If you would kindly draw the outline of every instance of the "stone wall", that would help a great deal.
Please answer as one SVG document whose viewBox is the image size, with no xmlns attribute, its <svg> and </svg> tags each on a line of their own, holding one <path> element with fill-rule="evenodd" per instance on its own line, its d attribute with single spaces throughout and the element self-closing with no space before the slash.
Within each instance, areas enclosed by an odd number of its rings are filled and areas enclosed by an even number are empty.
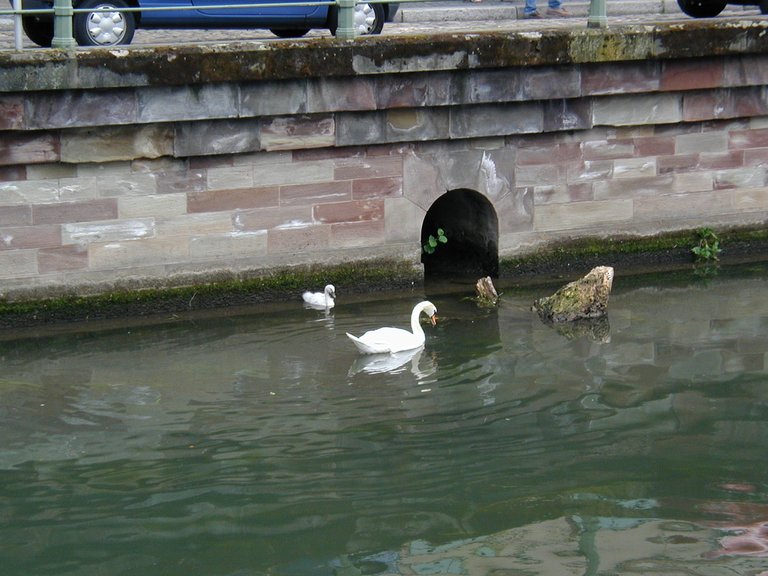
<svg viewBox="0 0 768 576">
<path fill-rule="evenodd" d="M 517 255 L 562 238 L 654 233 L 705 226 L 761 224 L 768 214 L 768 92 L 768 42 L 763 25 L 723 26 L 715 22 L 706 27 L 611 31 L 579 30 L 538 35 L 480 34 L 458 40 L 367 38 L 349 44 L 332 40 L 250 47 L 181 47 L 173 50 L 79 51 L 67 56 L 55 51 L 0 55 L 0 293 L 9 297 L 35 290 L 46 293 L 102 291 L 125 283 L 133 286 L 201 282 L 220 274 L 254 274 L 284 266 L 349 262 L 386 256 L 419 263 L 421 225 L 431 204 L 449 189 L 470 189 L 485 195 L 498 213 L 500 256 Z"/>
</svg>

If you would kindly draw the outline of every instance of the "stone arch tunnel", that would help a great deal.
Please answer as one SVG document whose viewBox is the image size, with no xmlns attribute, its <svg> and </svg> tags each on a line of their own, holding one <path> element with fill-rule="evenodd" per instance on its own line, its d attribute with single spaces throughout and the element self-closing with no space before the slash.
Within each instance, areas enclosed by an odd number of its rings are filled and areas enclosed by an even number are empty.
<svg viewBox="0 0 768 576">
<path fill-rule="evenodd" d="M 487 276 L 497 277 L 499 269 L 498 248 L 499 227 L 497 214 L 491 202 L 483 195 L 473 190 L 465 189 L 454 189 L 444 194 L 435 201 L 426 213 L 421 230 L 421 246 L 426 243 L 430 235 L 436 235 L 437 229 L 441 228 L 447 238 L 447 243 L 439 245 L 431 255 L 422 251 L 422 260 L 425 278 L 457 278 Z"/>
</svg>

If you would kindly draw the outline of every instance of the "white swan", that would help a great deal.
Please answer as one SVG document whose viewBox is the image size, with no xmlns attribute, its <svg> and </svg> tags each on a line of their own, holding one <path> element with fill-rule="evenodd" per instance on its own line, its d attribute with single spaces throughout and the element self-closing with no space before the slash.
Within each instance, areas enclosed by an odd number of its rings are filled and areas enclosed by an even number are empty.
<svg viewBox="0 0 768 576">
<path fill-rule="evenodd" d="M 422 312 L 429 316 L 432 324 L 436 325 L 436 308 L 430 301 L 422 301 L 414 307 L 411 316 L 411 332 L 398 328 L 385 327 L 366 332 L 359 338 L 347 333 L 347 335 L 353 342 L 359 351 L 364 354 L 396 353 L 421 347 L 425 341 L 425 334 L 419 323 L 419 316 Z"/>
<path fill-rule="evenodd" d="M 319 309 L 329 309 L 335 306 L 335 289 L 333 285 L 330 284 L 325 286 L 323 293 L 306 291 L 301 295 L 303 300 L 308 306 Z"/>
</svg>

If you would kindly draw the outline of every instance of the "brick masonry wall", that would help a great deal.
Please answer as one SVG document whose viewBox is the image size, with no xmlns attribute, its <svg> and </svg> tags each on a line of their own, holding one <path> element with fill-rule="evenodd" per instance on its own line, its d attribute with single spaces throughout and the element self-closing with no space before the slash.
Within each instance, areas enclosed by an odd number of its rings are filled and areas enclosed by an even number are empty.
<svg viewBox="0 0 768 576">
<path fill-rule="evenodd" d="M 248 273 L 291 265 L 344 262 L 386 256 L 418 262 L 421 225 L 429 206 L 447 190 L 466 188 L 485 194 L 499 216 L 501 256 L 519 254 L 560 238 L 656 233 L 704 226 L 762 224 L 768 214 L 768 93 L 768 55 L 743 56 L 403 73 L 180 86 L 141 85 L 99 90 L 0 92 L 0 292 L 8 296 L 25 290 L 97 292 L 122 283 L 147 284 L 199 281 L 220 273 Z"/>
</svg>

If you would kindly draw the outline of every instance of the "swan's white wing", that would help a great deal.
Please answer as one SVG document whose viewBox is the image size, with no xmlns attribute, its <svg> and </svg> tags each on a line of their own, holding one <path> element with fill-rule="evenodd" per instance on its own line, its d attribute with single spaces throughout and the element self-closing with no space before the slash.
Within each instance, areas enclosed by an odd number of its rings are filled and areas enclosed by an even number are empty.
<svg viewBox="0 0 768 576">
<path fill-rule="evenodd" d="M 424 340 L 418 337 L 409 331 L 397 328 L 387 327 L 367 332 L 358 338 L 349 335 L 360 351 L 364 353 L 393 353 L 416 348 L 424 344 Z"/>
</svg>

